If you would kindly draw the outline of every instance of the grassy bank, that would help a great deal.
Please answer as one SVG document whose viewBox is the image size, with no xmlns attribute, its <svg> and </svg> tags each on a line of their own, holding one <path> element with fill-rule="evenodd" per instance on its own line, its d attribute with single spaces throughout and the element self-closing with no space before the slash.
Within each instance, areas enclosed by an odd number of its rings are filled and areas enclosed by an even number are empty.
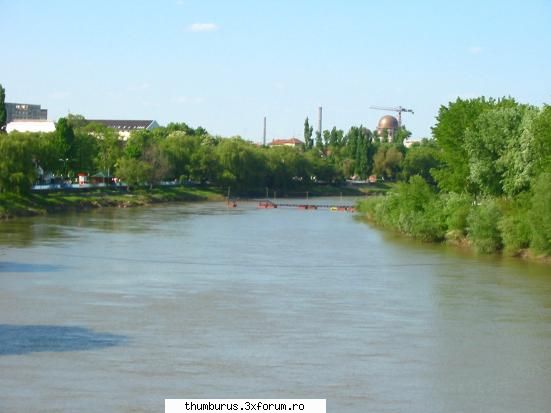
<svg viewBox="0 0 551 413">
<path fill-rule="evenodd" d="M 219 189 L 213 188 L 167 187 L 148 189 L 138 189 L 130 191 L 109 190 L 105 189 L 86 192 L 66 192 L 62 191 L 43 193 L 32 193 L 24 195 L 9 193 L 0 194 L 0 217 L 5 219 L 21 216 L 28 216 L 67 211 L 77 211 L 103 207 L 133 207 L 165 202 L 184 202 L 222 200 L 224 197 Z"/>
<path fill-rule="evenodd" d="M 22 216 L 29 216 L 68 211 L 79 211 L 104 207 L 134 207 L 166 202 L 223 201 L 227 193 L 227 188 L 209 187 L 192 187 L 177 186 L 173 187 L 160 187 L 135 189 L 131 191 L 108 189 L 101 189 L 89 191 L 68 191 L 36 192 L 23 195 L 11 193 L 0 193 L 0 218 L 4 219 Z M 366 187 L 340 187 L 328 185 L 314 185 L 285 191 L 281 190 L 276 191 L 278 197 L 305 197 L 307 192 L 309 197 L 324 196 L 356 196 L 384 192 L 389 189 L 389 185 L 379 184 Z M 238 198 L 263 198 L 266 194 L 265 188 L 256 190 L 231 190 L 231 196 Z M 273 197 L 273 190 L 269 190 L 269 196 Z"/>
</svg>

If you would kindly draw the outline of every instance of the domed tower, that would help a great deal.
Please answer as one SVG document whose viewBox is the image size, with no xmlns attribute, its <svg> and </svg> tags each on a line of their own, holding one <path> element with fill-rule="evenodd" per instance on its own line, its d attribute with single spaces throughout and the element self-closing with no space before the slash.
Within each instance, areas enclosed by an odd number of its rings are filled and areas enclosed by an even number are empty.
<svg viewBox="0 0 551 413">
<path fill-rule="evenodd" d="M 396 131 L 398 130 L 399 124 L 398 120 L 394 117 L 390 115 L 386 115 L 381 117 L 378 123 L 377 128 L 377 133 L 379 136 L 383 136 L 385 131 L 387 132 L 388 140 L 392 140 Z"/>
</svg>

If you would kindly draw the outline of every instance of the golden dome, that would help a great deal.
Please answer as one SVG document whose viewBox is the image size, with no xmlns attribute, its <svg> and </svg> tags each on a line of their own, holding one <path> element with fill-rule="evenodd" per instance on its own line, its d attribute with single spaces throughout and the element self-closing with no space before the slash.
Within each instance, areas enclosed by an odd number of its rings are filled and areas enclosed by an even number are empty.
<svg viewBox="0 0 551 413">
<path fill-rule="evenodd" d="M 394 117 L 390 115 L 384 115 L 379 121 L 377 128 L 381 130 L 384 129 L 397 129 L 398 127 L 398 120 Z"/>
</svg>

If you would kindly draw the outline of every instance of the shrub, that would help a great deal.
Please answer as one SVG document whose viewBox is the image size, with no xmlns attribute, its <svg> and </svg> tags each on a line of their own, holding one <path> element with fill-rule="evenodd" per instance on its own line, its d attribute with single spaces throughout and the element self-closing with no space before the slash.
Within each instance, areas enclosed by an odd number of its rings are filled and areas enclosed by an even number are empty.
<svg viewBox="0 0 551 413">
<path fill-rule="evenodd" d="M 528 215 L 528 218 L 532 232 L 532 236 L 530 245 L 533 250 L 539 253 L 551 254 L 551 173 L 541 173 L 532 186 L 532 191 L 531 208 Z"/>
<path fill-rule="evenodd" d="M 408 183 L 400 183 L 383 198 L 361 202 L 360 211 L 367 213 L 370 219 L 378 224 L 404 233 L 425 241 L 437 241 L 443 239 L 446 228 L 443 213 L 442 202 L 432 188 L 419 176 L 413 176 Z"/>
<path fill-rule="evenodd" d="M 445 220 L 448 231 L 452 231 L 461 235 L 465 235 L 467 230 L 467 219 L 473 202 L 473 198 L 467 194 L 450 193 L 445 195 L 444 200 L 444 205 L 443 207 L 445 216 L 446 216 Z"/>
<path fill-rule="evenodd" d="M 491 198 L 487 198 L 478 204 L 472 207 L 467 218 L 468 228 L 468 236 L 477 251 L 483 253 L 492 253 L 501 249 L 502 245 L 502 238 L 498 227 L 498 223 L 501 217 L 501 213 L 497 205 L 495 200 Z"/>
<path fill-rule="evenodd" d="M 504 250 L 507 254 L 514 255 L 518 254 L 521 250 L 529 247 L 532 233 L 528 217 L 528 213 L 530 206 L 530 193 L 523 193 L 514 199 L 503 202 L 502 211 L 502 217 L 498 224 L 499 229 L 502 237 Z"/>
</svg>

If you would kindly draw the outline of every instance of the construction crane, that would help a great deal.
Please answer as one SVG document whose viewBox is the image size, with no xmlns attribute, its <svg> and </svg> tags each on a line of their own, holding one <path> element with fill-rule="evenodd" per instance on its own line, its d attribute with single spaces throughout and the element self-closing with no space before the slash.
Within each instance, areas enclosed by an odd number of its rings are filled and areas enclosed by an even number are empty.
<svg viewBox="0 0 551 413">
<path fill-rule="evenodd" d="M 400 106 L 396 107 L 388 107 L 374 106 L 370 106 L 370 109 L 382 110 L 389 111 L 394 111 L 398 113 L 398 123 L 400 128 L 402 126 L 401 117 L 402 112 L 408 112 L 414 114 L 414 110 L 404 108 Z"/>
</svg>

